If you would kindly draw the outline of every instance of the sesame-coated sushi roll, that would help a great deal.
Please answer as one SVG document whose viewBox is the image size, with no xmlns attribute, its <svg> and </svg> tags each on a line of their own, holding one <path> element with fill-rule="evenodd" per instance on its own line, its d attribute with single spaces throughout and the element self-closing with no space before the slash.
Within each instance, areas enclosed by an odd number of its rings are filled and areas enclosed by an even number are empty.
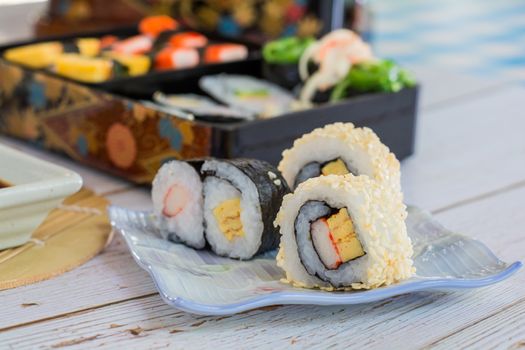
<svg viewBox="0 0 525 350">
<path fill-rule="evenodd" d="M 350 173 L 354 175 L 366 175 L 383 185 L 397 190 L 401 194 L 400 177 L 400 165 L 394 154 L 389 151 L 388 147 L 382 144 L 378 136 L 370 128 L 357 128 L 351 123 L 334 123 L 314 130 L 294 141 L 293 147 L 283 152 L 283 157 L 278 167 L 290 186 L 294 188 L 307 179 L 324 175 L 342 175 Z"/>
<path fill-rule="evenodd" d="M 250 159 L 236 159 L 234 160 L 209 160 L 204 163 L 201 169 L 204 179 L 203 191 L 204 195 L 204 220 L 206 231 L 206 238 L 212 249 L 216 254 L 233 258 L 248 259 L 259 253 L 277 248 L 279 240 L 279 234 L 273 225 L 273 221 L 280 207 L 283 196 L 290 191 L 286 183 L 277 170 L 266 162 Z"/>
<path fill-rule="evenodd" d="M 159 219 L 159 224 L 162 232 L 166 238 L 176 242 L 181 242 L 191 247 L 199 249 L 204 247 L 205 243 L 203 223 L 203 212 L 202 183 L 200 173 L 201 161 L 183 162 L 185 161 L 172 161 L 166 163 L 160 168 L 153 181 L 152 188 L 152 196 L 154 212 Z"/>
<path fill-rule="evenodd" d="M 280 249 L 277 258 L 277 263 L 286 273 L 286 280 L 299 287 L 331 289 L 337 288 L 368 289 L 391 284 L 408 278 L 414 273 L 411 242 L 404 221 L 407 215 L 405 206 L 399 201 L 396 193 L 365 176 L 348 175 L 330 175 L 309 179 L 299 185 L 293 193 L 285 196 L 275 222 L 280 227 L 281 237 Z"/>
</svg>

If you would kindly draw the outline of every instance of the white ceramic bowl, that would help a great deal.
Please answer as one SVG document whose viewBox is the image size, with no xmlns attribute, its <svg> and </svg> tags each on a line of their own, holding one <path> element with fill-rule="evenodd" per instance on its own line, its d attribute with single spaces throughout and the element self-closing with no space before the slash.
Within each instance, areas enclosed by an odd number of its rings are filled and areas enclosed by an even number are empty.
<svg viewBox="0 0 525 350">
<path fill-rule="evenodd" d="M 0 249 L 17 246 L 23 244 L 29 240 L 33 232 L 47 216 L 51 210 L 55 208 L 68 196 L 78 191 L 82 185 L 82 178 L 77 174 L 64 168 L 60 167 L 25 154 L 21 152 L 0 144 L 0 179 L 12 186 L 0 188 Z"/>
</svg>

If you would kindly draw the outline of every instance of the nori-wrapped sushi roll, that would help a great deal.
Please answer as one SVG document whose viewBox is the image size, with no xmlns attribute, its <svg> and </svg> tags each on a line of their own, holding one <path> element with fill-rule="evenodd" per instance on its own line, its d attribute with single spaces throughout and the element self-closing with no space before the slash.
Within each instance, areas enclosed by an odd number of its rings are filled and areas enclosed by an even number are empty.
<svg viewBox="0 0 525 350">
<path fill-rule="evenodd" d="M 279 234 L 272 224 L 280 207 L 283 196 L 288 193 L 289 189 L 284 179 L 272 165 L 263 161 L 251 159 L 235 159 L 233 160 L 207 160 L 201 169 L 204 179 L 203 191 L 204 195 L 204 219 L 206 230 L 206 240 L 216 254 L 241 259 L 249 259 L 257 254 L 277 248 L 279 241 Z"/>
<path fill-rule="evenodd" d="M 296 286 L 309 288 L 336 289 L 369 289 L 391 284 L 411 277 L 415 271 L 412 260 L 413 248 L 405 226 L 406 208 L 396 192 L 365 176 L 348 175 L 331 175 L 308 179 L 297 187 L 293 193 L 285 196 L 275 222 L 279 227 L 282 235 L 276 263 L 286 272 L 286 280 Z"/>
<path fill-rule="evenodd" d="M 241 259 L 249 259 L 260 253 L 277 248 L 279 241 L 279 234 L 272 224 L 280 207 L 283 196 L 289 192 L 286 182 L 275 167 L 263 161 L 247 159 L 224 160 L 208 159 L 198 162 L 171 161 L 165 164 L 159 171 L 153 183 L 152 195 L 156 214 L 159 218 L 161 230 L 165 232 L 165 238 L 184 243 L 195 248 L 203 248 L 207 242 L 213 251 L 218 255 Z"/>
</svg>

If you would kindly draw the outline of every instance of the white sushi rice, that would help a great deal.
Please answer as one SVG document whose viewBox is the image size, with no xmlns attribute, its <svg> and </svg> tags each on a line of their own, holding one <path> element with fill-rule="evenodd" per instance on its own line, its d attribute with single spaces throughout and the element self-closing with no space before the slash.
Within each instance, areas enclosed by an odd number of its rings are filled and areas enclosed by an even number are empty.
<svg viewBox="0 0 525 350">
<path fill-rule="evenodd" d="M 161 167 L 153 181 L 152 188 L 152 196 L 155 215 L 159 218 L 159 226 L 166 239 L 171 235 L 175 236 L 175 240 L 179 240 L 194 248 L 204 248 L 205 242 L 203 224 L 203 209 L 202 184 L 199 173 L 192 166 L 185 162 L 181 161 L 171 161 L 166 163 Z M 175 185 L 182 187 L 188 190 L 192 195 L 190 199 L 176 216 L 170 217 L 164 215 L 165 199 L 169 190 Z"/>
<path fill-rule="evenodd" d="M 303 168 L 313 162 L 320 164 L 340 158 L 346 165 L 349 171 L 356 175 L 366 175 L 384 185 L 397 190 L 401 193 L 400 176 L 400 165 L 394 154 L 389 151 L 388 147 L 383 144 L 375 133 L 370 128 L 357 128 L 351 123 L 335 123 L 316 129 L 296 140 L 291 148 L 283 152 L 283 157 L 278 167 L 290 186 L 294 186 L 297 176 Z"/>
<path fill-rule="evenodd" d="M 258 191 L 252 180 L 236 167 L 228 163 L 212 160 L 205 162 L 202 168 L 202 172 L 211 171 L 215 171 L 215 176 L 207 176 L 204 182 L 204 215 L 206 231 L 206 239 L 216 254 L 241 259 L 249 259 L 257 252 L 260 246 L 264 227 L 262 217 Z M 217 220 L 213 214 L 213 209 L 225 200 L 241 197 L 241 220 L 245 235 L 241 237 L 236 237 L 230 241 L 226 238 L 218 226 Z"/>
<path fill-rule="evenodd" d="M 355 289 L 372 288 L 391 284 L 410 277 L 414 272 L 412 258 L 412 245 L 407 233 L 405 222 L 406 208 L 398 198 L 396 192 L 382 186 L 365 176 L 354 176 L 350 174 L 345 176 L 329 175 L 310 179 L 300 184 L 293 194 L 286 195 L 275 222 L 280 228 L 281 240 L 277 263 L 286 273 L 286 279 L 297 286 L 312 288 L 316 287 L 329 289 L 347 287 Z M 347 208 L 353 222 L 357 236 L 363 248 L 365 255 L 342 265 L 336 270 L 327 270 L 327 275 L 330 282 L 324 281 L 307 270 L 300 259 L 299 248 L 303 254 L 303 259 L 321 261 L 313 250 L 305 249 L 305 243 L 297 244 L 301 240 L 296 240 L 296 219 L 303 204 L 313 201 L 318 201 L 326 204 L 332 208 Z"/>
</svg>

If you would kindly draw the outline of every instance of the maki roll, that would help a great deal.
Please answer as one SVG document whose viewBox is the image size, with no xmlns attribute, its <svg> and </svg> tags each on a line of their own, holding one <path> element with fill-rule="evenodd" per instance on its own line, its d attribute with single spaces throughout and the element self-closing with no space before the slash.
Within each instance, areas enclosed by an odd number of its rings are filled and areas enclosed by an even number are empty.
<svg viewBox="0 0 525 350">
<path fill-rule="evenodd" d="M 172 161 L 166 163 L 160 168 L 153 181 L 152 186 L 152 196 L 154 211 L 159 220 L 161 232 L 165 233 L 165 238 L 177 242 L 181 242 L 191 247 L 199 249 L 205 246 L 203 222 L 203 212 L 202 183 L 200 173 L 201 161 L 184 162 L 182 161 Z"/>
<path fill-rule="evenodd" d="M 401 194 L 400 175 L 400 165 L 394 154 L 382 143 L 377 135 L 370 128 L 357 128 L 351 123 L 335 123 L 318 128 L 296 140 L 291 148 L 283 152 L 283 156 L 278 168 L 290 186 L 294 188 L 307 179 L 324 175 L 342 175 L 350 173 L 354 175 L 366 175 L 383 185 L 396 190 Z"/>
<path fill-rule="evenodd" d="M 263 161 L 249 159 L 236 159 L 234 160 L 210 160 L 204 162 L 201 172 L 205 177 L 203 186 L 204 202 L 204 221 L 206 229 L 206 238 L 213 251 L 219 255 L 242 259 L 248 259 L 260 253 L 277 248 L 279 241 L 279 236 L 273 225 L 273 221 L 280 206 L 283 196 L 289 192 L 287 184 L 274 167 Z"/>
<path fill-rule="evenodd" d="M 263 161 L 248 159 L 224 160 L 209 159 L 204 161 L 195 161 L 191 162 L 173 161 L 165 164 L 159 171 L 153 183 L 152 196 L 156 215 L 160 218 L 161 229 L 168 231 L 166 237 L 172 240 L 182 242 L 194 248 L 203 248 L 206 242 L 217 255 L 241 259 L 249 259 L 255 255 L 278 247 L 279 236 L 272 224 L 284 195 L 289 192 L 287 184 L 274 167 Z"/>
<path fill-rule="evenodd" d="M 369 289 L 391 284 L 409 278 L 415 271 L 411 257 L 413 253 L 412 245 L 405 226 L 406 208 L 398 199 L 396 193 L 365 176 L 350 175 L 332 175 L 309 179 L 298 186 L 293 194 L 286 195 L 274 224 L 280 227 L 281 241 L 276 263 L 285 271 L 287 281 L 297 286 L 309 288 L 338 289 L 348 288 L 357 289 Z"/>
</svg>

